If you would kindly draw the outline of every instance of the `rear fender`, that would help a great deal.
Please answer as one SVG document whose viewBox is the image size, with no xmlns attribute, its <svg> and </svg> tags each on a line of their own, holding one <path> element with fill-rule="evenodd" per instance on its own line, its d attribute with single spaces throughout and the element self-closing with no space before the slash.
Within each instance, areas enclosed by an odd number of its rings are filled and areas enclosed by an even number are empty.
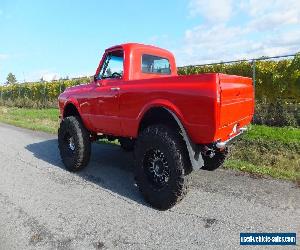
<svg viewBox="0 0 300 250">
<path fill-rule="evenodd" d="M 139 124 L 146 113 L 152 108 L 164 108 L 169 111 L 171 111 L 184 123 L 184 118 L 181 112 L 180 111 L 171 101 L 163 99 L 158 99 L 151 101 L 151 102 L 144 106 L 139 114 L 137 119 Z"/>
<path fill-rule="evenodd" d="M 174 112 L 166 108 L 165 108 L 173 117 L 176 121 L 178 125 L 179 126 L 185 142 L 189 155 L 190 160 L 193 170 L 198 170 L 204 166 L 204 161 L 201 154 L 201 150 L 199 145 L 193 143 L 183 125 Z"/>
<path fill-rule="evenodd" d="M 180 129 L 184 139 L 189 155 L 190 160 L 193 170 L 198 170 L 202 167 L 204 166 L 204 161 L 201 154 L 200 146 L 196 144 L 193 143 L 189 135 L 187 130 L 185 129 L 183 116 L 179 109 L 171 102 L 168 100 L 163 99 L 159 99 L 153 101 L 143 108 L 138 118 L 139 123 L 139 125 L 145 113 L 152 108 L 158 107 L 163 108 L 171 114 L 177 123 Z M 138 130 L 137 133 L 138 135 Z"/>
</svg>

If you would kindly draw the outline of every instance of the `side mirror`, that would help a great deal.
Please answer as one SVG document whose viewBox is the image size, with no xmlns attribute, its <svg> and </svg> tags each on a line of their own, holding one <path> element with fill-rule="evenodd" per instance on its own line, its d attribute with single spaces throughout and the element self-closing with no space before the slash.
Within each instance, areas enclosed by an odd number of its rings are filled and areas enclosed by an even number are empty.
<svg viewBox="0 0 300 250">
<path fill-rule="evenodd" d="M 101 83 L 99 81 L 98 75 L 94 75 L 93 78 L 95 84 L 99 87 L 101 86 Z"/>
<path fill-rule="evenodd" d="M 98 79 L 97 75 L 95 74 L 93 77 L 94 82 L 96 82 Z"/>
</svg>

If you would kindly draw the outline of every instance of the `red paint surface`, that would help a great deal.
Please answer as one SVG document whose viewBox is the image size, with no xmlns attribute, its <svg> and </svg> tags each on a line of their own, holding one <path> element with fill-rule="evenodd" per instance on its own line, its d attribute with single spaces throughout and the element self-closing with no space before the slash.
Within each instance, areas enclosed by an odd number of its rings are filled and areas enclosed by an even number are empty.
<svg viewBox="0 0 300 250">
<path fill-rule="evenodd" d="M 62 116 L 66 105 L 73 104 L 79 112 L 86 127 L 92 132 L 109 134 L 119 136 L 137 137 L 140 122 L 147 111 L 154 107 L 163 107 L 172 111 L 180 120 L 194 143 L 211 143 L 217 140 L 226 140 L 232 136 L 233 125 L 237 124 L 241 127 L 248 125 L 251 121 L 254 111 L 254 94 L 252 79 L 244 77 L 213 73 L 196 75 L 178 76 L 174 57 L 170 52 L 156 47 L 138 44 L 124 44 L 107 49 L 105 53 L 122 49 L 124 53 L 124 73 L 122 79 L 105 79 L 70 88 L 60 95 L 59 100 L 60 111 Z M 142 53 L 164 57 L 170 60 L 172 75 L 146 74 L 141 72 L 141 57 Z M 97 69 L 96 75 L 102 66 L 104 55 Z M 116 87 L 120 90 L 111 90 Z"/>
</svg>

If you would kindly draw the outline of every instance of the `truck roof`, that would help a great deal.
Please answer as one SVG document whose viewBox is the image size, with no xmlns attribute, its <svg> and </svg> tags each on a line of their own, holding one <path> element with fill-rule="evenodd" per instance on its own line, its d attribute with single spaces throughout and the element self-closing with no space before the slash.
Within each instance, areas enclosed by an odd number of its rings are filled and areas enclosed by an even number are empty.
<svg viewBox="0 0 300 250">
<path fill-rule="evenodd" d="M 103 57 L 98 67 L 97 71 L 98 73 L 100 69 L 106 54 L 118 50 L 123 50 L 125 55 L 124 66 L 124 79 L 128 80 L 143 79 L 153 78 L 157 77 L 158 78 L 170 76 L 177 76 L 177 70 L 174 55 L 169 51 L 155 46 L 136 43 L 125 43 L 123 44 L 116 45 L 106 49 Z M 143 54 L 146 54 L 160 57 L 165 58 L 169 60 L 171 70 L 171 74 L 165 74 L 143 73 L 141 70 L 141 59 Z"/>
<path fill-rule="evenodd" d="M 162 52 L 164 54 L 171 54 L 169 55 L 173 56 L 171 52 L 165 49 L 160 48 L 152 45 L 148 45 L 139 43 L 125 43 L 117 45 L 107 48 L 106 51 L 112 50 L 120 47 L 127 50 L 142 49 L 147 49 L 156 50 L 158 52 Z"/>
</svg>

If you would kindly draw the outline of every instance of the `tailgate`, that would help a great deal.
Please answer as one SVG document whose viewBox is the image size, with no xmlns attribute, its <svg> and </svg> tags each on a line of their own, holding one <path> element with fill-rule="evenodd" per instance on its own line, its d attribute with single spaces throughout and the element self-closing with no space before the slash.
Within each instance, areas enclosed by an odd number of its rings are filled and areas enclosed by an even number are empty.
<svg viewBox="0 0 300 250">
<path fill-rule="evenodd" d="M 238 122 L 248 117 L 252 118 L 254 111 L 254 90 L 252 80 L 251 78 L 244 77 L 232 75 L 219 74 L 220 94 L 220 128 L 226 127 L 233 124 Z"/>
</svg>

